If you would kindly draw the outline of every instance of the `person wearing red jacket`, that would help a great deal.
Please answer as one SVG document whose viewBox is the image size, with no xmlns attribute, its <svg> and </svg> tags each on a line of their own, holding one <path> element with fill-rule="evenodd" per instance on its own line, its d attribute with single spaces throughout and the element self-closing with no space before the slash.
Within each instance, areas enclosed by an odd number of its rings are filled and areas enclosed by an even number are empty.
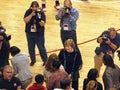
<svg viewBox="0 0 120 90">
<path fill-rule="evenodd" d="M 47 90 L 45 86 L 43 86 L 44 80 L 44 76 L 41 74 L 37 74 L 35 77 L 35 83 L 32 83 L 34 84 L 27 89 L 29 90 Z"/>
</svg>

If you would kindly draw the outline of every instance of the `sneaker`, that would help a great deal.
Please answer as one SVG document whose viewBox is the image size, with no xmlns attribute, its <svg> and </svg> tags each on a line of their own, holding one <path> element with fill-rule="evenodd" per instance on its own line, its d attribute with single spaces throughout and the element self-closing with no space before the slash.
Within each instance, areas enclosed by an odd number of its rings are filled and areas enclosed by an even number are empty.
<svg viewBox="0 0 120 90">
<path fill-rule="evenodd" d="M 37 62 L 35 61 L 33 62 L 32 63 L 31 61 L 30 66 L 32 66 Z"/>
<path fill-rule="evenodd" d="M 45 62 L 43 62 L 43 67 L 45 64 Z"/>
</svg>

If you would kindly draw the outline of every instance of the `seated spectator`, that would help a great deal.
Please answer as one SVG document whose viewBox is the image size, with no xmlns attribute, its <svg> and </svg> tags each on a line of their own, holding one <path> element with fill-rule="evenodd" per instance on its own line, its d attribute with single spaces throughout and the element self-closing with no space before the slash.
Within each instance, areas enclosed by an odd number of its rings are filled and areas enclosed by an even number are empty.
<svg viewBox="0 0 120 90">
<path fill-rule="evenodd" d="M 120 90 L 120 68 L 116 65 L 114 64 L 114 60 L 113 59 L 110 55 L 106 54 L 103 56 L 103 62 L 106 67 L 104 72 L 103 75 L 102 79 L 103 77 L 104 90 Z"/>
<path fill-rule="evenodd" d="M 0 78 L 0 90 L 21 90 L 22 85 L 21 84 L 20 80 L 16 77 L 13 76 L 13 72 L 11 71 L 13 71 L 11 66 L 7 65 L 5 67 L 4 65 L 3 72 L 3 76 L 4 77 Z"/>
<path fill-rule="evenodd" d="M 64 79 L 60 81 L 60 88 L 57 88 L 53 90 L 74 90 L 72 87 L 72 79 L 69 77 L 68 77 L 64 78 Z"/>
<path fill-rule="evenodd" d="M 47 59 L 45 66 L 43 67 L 43 71 L 46 82 L 51 75 L 52 73 L 53 72 L 51 67 L 52 63 L 54 60 L 58 60 L 58 58 L 57 54 L 53 53 L 48 57 L 48 61 Z M 63 66 L 61 64 L 60 69 L 61 70 L 65 71 Z"/>
<path fill-rule="evenodd" d="M 84 79 L 83 84 L 83 90 L 86 90 L 87 85 L 89 81 L 93 80 L 97 82 L 97 87 L 99 87 L 95 90 L 103 90 L 102 84 L 101 83 L 97 81 L 98 74 L 98 70 L 94 68 L 90 69 L 87 75 L 87 78 Z"/>
<path fill-rule="evenodd" d="M 35 83 L 31 86 L 27 89 L 29 90 L 48 90 L 43 86 L 44 80 L 44 76 L 41 74 L 37 74 L 35 77 Z"/>
<path fill-rule="evenodd" d="M 18 77 L 20 80 L 22 84 L 22 86 L 25 90 L 26 88 L 32 81 L 33 76 L 31 71 L 30 68 L 29 63 L 29 59 L 26 53 L 21 53 L 21 51 L 18 47 L 14 46 L 13 45 L 10 49 L 11 56 L 13 57 L 11 61 L 11 63 L 14 69 L 14 73 L 12 74 L 17 75 L 18 75 Z"/>
<path fill-rule="evenodd" d="M 97 90 L 98 86 L 97 88 L 97 82 L 93 80 L 90 80 L 87 85 L 86 90 Z"/>
<path fill-rule="evenodd" d="M 63 71 L 59 69 L 61 64 L 59 60 L 54 60 L 52 63 L 51 67 L 53 71 L 51 75 L 46 82 L 47 89 L 49 90 L 53 90 L 55 88 L 60 88 L 60 82 L 63 78 L 68 77 L 68 76 L 67 72 Z"/>
</svg>

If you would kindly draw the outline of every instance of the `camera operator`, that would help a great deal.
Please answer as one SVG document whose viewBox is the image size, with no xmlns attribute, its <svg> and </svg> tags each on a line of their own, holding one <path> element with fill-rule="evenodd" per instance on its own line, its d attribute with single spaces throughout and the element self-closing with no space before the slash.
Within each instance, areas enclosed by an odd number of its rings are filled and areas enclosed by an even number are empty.
<svg viewBox="0 0 120 90">
<path fill-rule="evenodd" d="M 30 6 L 30 7 L 26 12 L 24 16 L 24 21 L 26 24 L 25 30 L 28 44 L 28 48 L 31 60 L 31 61 L 30 65 L 32 66 L 34 65 L 36 61 L 35 50 L 35 45 L 37 45 L 39 50 L 39 52 L 43 62 L 43 66 L 47 59 L 46 47 L 45 49 L 44 42 L 45 44 L 44 33 L 45 27 L 46 17 L 44 13 L 39 7 L 39 5 L 37 1 L 33 1 Z"/>
<path fill-rule="evenodd" d="M 57 19 L 55 20 L 60 20 L 61 34 L 61 38 L 63 46 L 64 46 L 64 42 L 68 39 L 73 39 L 74 43 L 75 41 L 75 43 L 77 47 L 77 42 L 76 31 L 76 27 L 77 27 L 76 23 L 79 17 L 79 13 L 76 9 L 72 7 L 72 3 L 71 0 L 64 0 L 64 7 L 61 7 L 55 17 Z"/>
<path fill-rule="evenodd" d="M 2 75 L 2 71 L 4 66 L 9 64 L 9 54 L 10 44 L 9 40 L 11 39 L 11 35 L 7 35 L 5 32 L 6 30 L 3 26 L 1 20 L 0 22 L 0 78 Z"/>
<path fill-rule="evenodd" d="M 108 30 L 103 32 L 97 39 L 97 42 L 100 43 L 100 47 L 99 48 L 97 47 L 95 51 L 96 55 L 95 54 L 94 61 L 95 67 L 98 71 L 100 75 L 100 71 L 103 61 L 102 61 L 104 54 L 108 54 L 112 56 L 114 59 L 114 52 L 119 48 L 120 44 L 120 34 L 116 32 L 115 28 L 111 28 L 113 27 L 109 28 L 108 29 Z"/>
<path fill-rule="evenodd" d="M 3 26 L 1 20 L 0 22 L 0 34 L 2 34 L 6 40 L 7 41 L 9 41 L 11 39 L 11 35 L 7 35 L 5 32 L 6 32 L 6 30 Z"/>
</svg>

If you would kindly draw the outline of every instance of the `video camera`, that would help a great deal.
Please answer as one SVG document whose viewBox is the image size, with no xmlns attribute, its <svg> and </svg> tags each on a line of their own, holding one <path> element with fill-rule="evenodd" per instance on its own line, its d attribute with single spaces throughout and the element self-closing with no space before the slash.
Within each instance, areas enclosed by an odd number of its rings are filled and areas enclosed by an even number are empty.
<svg viewBox="0 0 120 90">
<path fill-rule="evenodd" d="M 104 41 L 108 41 L 109 35 L 107 34 L 106 33 L 102 39 Z"/>
<path fill-rule="evenodd" d="M 65 14 L 70 14 L 71 10 L 71 8 L 69 7 L 65 7 Z"/>
<path fill-rule="evenodd" d="M 102 35 L 103 36 L 102 40 L 105 42 L 108 41 L 109 37 L 110 38 L 108 29 L 107 31 L 104 31 Z"/>
</svg>

